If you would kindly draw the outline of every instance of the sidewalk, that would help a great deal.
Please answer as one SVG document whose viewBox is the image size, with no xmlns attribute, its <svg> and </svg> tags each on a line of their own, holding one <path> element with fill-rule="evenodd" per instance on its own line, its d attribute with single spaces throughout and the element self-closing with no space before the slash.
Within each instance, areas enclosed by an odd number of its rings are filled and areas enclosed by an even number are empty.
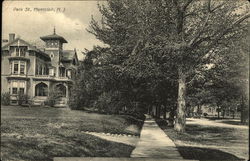
<svg viewBox="0 0 250 161">
<path fill-rule="evenodd" d="M 143 126 L 141 133 L 140 139 L 136 147 L 133 151 L 131 155 L 131 157 L 144 157 L 157 158 L 176 159 L 183 159 L 181 156 L 172 140 L 164 133 L 156 123 L 153 118 L 149 117 L 151 116 L 146 115 L 146 119 Z"/>
</svg>

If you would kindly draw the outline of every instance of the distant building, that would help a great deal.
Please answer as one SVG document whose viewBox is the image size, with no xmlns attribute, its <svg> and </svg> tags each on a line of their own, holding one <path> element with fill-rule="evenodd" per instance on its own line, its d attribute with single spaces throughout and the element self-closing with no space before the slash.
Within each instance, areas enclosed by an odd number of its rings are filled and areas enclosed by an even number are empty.
<svg viewBox="0 0 250 161">
<path fill-rule="evenodd" d="M 68 42 L 61 36 L 57 35 L 54 28 L 54 33 L 51 35 L 39 37 L 45 42 L 45 49 L 43 50 L 39 49 L 20 38 L 15 38 L 15 34 L 9 34 L 9 39 L 8 43 L 2 46 L 1 61 L 2 65 L 1 66 L 1 93 L 10 92 L 11 96 L 11 101 L 9 102 L 13 105 L 17 105 L 17 97 L 20 92 L 29 96 L 33 100 L 34 104 L 40 104 L 45 101 L 52 91 L 59 90 L 61 94 L 61 98 L 56 101 L 57 106 L 66 106 L 67 104 L 70 93 L 70 89 L 72 85 L 72 78 L 74 78 L 76 73 L 76 68 L 78 64 L 78 59 L 77 55 L 76 50 L 63 50 L 63 44 Z"/>
</svg>

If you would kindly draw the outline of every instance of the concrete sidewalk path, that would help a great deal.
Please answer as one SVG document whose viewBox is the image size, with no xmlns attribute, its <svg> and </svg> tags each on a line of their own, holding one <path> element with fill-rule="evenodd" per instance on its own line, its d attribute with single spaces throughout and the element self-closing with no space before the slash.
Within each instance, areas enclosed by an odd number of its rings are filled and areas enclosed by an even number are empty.
<svg viewBox="0 0 250 161">
<path fill-rule="evenodd" d="M 140 139 L 136 147 L 132 152 L 130 157 L 142 157 L 157 158 L 176 159 L 181 160 L 183 159 L 177 149 L 174 143 L 173 142 L 156 123 L 155 120 L 148 115 L 146 115 L 146 120 L 145 118 L 144 124 L 141 131 Z"/>
</svg>

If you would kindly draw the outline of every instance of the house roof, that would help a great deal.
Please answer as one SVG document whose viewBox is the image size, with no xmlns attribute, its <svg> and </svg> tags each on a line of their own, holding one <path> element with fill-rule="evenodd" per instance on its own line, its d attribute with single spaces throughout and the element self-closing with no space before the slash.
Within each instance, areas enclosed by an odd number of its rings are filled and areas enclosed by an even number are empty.
<svg viewBox="0 0 250 161">
<path fill-rule="evenodd" d="M 28 50 L 36 51 L 36 52 L 45 57 L 49 59 L 50 59 L 49 55 L 48 55 L 44 52 L 34 46 L 33 46 L 24 40 L 20 38 L 16 38 L 16 39 L 11 42 L 10 42 L 2 47 L 2 50 L 9 50 L 9 47 L 12 46 L 28 46 Z"/>
<path fill-rule="evenodd" d="M 53 35 L 49 35 L 40 37 L 40 39 L 44 40 L 42 41 L 49 40 L 59 40 L 63 43 L 67 43 L 67 42 L 63 37 L 58 35 L 55 33 L 51 34 Z"/>
<path fill-rule="evenodd" d="M 64 61 L 69 61 L 74 59 L 76 55 L 76 54 L 75 50 L 66 50 L 62 51 L 62 56 L 61 60 Z"/>
</svg>

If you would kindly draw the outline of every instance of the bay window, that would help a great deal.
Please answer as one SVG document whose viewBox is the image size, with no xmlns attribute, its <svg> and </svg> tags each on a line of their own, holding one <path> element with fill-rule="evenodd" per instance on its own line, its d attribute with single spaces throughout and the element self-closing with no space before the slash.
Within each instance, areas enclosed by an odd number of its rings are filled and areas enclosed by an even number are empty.
<svg viewBox="0 0 250 161">
<path fill-rule="evenodd" d="M 18 74 L 18 69 L 19 63 L 18 62 L 14 62 L 14 69 L 13 73 L 16 74 Z"/>
<path fill-rule="evenodd" d="M 19 92 L 20 94 L 24 94 L 24 88 L 19 88 Z"/>
<path fill-rule="evenodd" d="M 14 62 L 10 62 L 10 73 L 13 74 L 19 74 L 23 75 L 26 74 L 26 62 L 22 61 L 12 61 Z"/>
<path fill-rule="evenodd" d="M 12 75 L 12 68 L 13 64 L 14 63 L 10 62 L 10 71 Z"/>
<path fill-rule="evenodd" d="M 10 85 L 11 87 L 10 92 L 11 90 L 11 94 L 16 95 L 19 93 L 24 94 L 25 94 L 25 90 L 26 82 L 24 81 L 12 80 Z"/>
<path fill-rule="evenodd" d="M 17 89 L 18 88 L 14 87 L 12 89 L 12 94 L 18 94 Z"/>
<path fill-rule="evenodd" d="M 20 62 L 20 74 L 25 74 L 25 62 Z"/>
</svg>

